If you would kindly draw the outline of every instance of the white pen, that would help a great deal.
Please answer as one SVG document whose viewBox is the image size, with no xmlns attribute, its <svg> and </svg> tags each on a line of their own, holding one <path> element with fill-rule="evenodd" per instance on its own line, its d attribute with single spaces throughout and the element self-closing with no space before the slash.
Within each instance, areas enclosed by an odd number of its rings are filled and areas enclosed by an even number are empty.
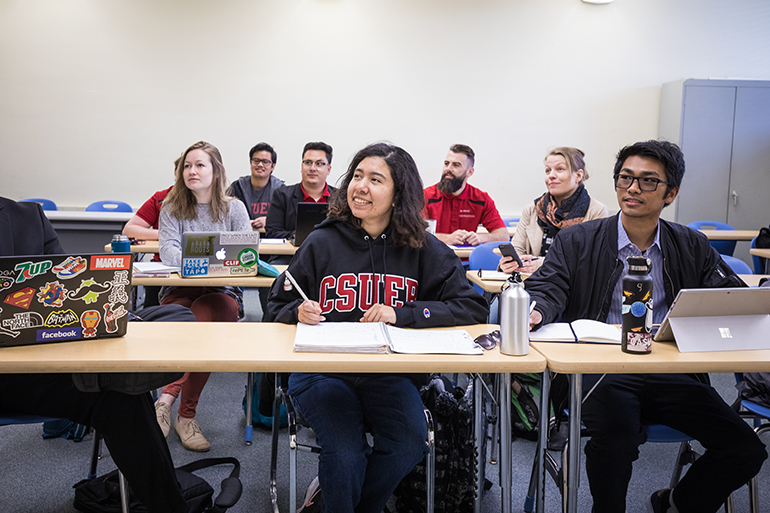
<svg viewBox="0 0 770 513">
<path fill-rule="evenodd" d="M 529 311 L 530 315 L 533 311 L 535 307 L 536 303 L 537 302 L 533 300 L 530 305 Z M 293 282 L 293 279 L 292 280 Z"/>
<path fill-rule="evenodd" d="M 288 278 L 291 283 L 292 283 L 304 300 L 305 301 L 310 302 L 310 301 L 305 293 L 298 284 L 294 278 L 288 270 L 285 271 L 286 278 Z"/>
</svg>

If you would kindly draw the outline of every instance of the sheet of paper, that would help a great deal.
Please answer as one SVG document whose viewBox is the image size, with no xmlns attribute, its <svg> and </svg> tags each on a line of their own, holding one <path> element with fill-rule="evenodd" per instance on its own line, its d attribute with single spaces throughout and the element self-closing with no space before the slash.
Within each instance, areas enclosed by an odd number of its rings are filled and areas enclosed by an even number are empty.
<svg viewBox="0 0 770 513">
<path fill-rule="evenodd" d="M 537 331 L 530 332 L 530 341 L 541 342 L 575 342 L 576 340 L 572 329 L 568 323 L 551 323 L 540 327 Z"/>
<path fill-rule="evenodd" d="M 164 273 L 179 272 L 180 268 L 178 267 L 167 265 L 161 262 L 147 261 L 149 262 L 135 262 L 133 265 L 135 271 L 139 273 L 146 274 Z"/>
<path fill-rule="evenodd" d="M 609 343 L 614 344 L 621 344 L 621 340 L 622 330 L 617 326 L 588 319 L 580 319 L 572 322 L 572 327 L 577 337 L 579 342 Z"/>
<path fill-rule="evenodd" d="M 466 330 L 431 331 L 415 329 L 405 329 L 388 326 L 387 331 L 393 351 L 398 353 L 417 354 L 459 354 L 478 355 L 483 354 L 483 350 L 474 342 Z"/>
<path fill-rule="evenodd" d="M 281 238 L 261 238 L 260 240 L 260 244 L 285 244 L 286 240 L 287 239 Z"/>
<path fill-rule="evenodd" d="M 383 331 L 383 323 L 339 322 L 322 322 L 316 325 L 298 324 L 295 336 L 294 350 L 300 352 L 306 351 L 311 352 L 387 352 L 389 347 L 388 341 Z"/>
</svg>

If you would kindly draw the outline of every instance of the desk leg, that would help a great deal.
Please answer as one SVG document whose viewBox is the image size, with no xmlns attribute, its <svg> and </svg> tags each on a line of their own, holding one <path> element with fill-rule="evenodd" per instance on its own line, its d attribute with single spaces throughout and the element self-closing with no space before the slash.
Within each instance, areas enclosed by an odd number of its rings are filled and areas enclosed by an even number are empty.
<svg viewBox="0 0 770 513">
<path fill-rule="evenodd" d="M 549 398 L 551 379 L 550 371 L 545 368 L 541 378 L 541 397 L 538 442 L 538 451 L 536 455 L 537 473 L 536 477 L 537 483 L 535 501 L 535 513 L 544 513 L 545 479 L 545 460 L 544 456 L 547 449 L 547 445 L 550 417 L 550 402 Z"/>
<path fill-rule="evenodd" d="M 512 487 L 512 464 L 511 457 L 512 448 L 511 405 L 511 373 L 502 373 L 502 382 L 499 411 L 500 419 L 500 465 L 499 470 L 501 479 L 502 513 L 511 513 Z"/>
<path fill-rule="evenodd" d="M 473 509 L 474 513 L 481 513 L 481 502 L 483 490 L 485 472 L 483 467 L 486 463 L 483 451 L 483 444 L 487 434 L 484 428 L 484 403 L 482 378 L 480 373 L 475 373 L 473 376 L 474 383 L 474 446 L 475 454 L 474 461 L 475 491 Z"/>
<path fill-rule="evenodd" d="M 569 398 L 570 410 L 569 428 L 568 465 L 567 498 L 567 513 L 577 513 L 577 501 L 579 485 L 580 469 L 580 453 L 581 445 L 580 436 L 582 397 L 582 374 L 573 374 L 571 377 L 570 400 Z"/>
</svg>

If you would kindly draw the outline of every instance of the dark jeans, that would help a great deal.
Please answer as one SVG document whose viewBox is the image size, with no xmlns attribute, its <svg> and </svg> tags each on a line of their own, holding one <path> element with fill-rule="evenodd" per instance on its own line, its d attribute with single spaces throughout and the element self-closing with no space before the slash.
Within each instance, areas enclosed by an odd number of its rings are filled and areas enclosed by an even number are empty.
<svg viewBox="0 0 770 513">
<path fill-rule="evenodd" d="M 102 435 L 116 464 L 124 474 L 136 496 L 153 513 L 188 512 L 189 508 L 182 496 L 176 479 L 172 460 L 168 447 L 158 424 L 150 394 L 130 395 L 117 392 L 84 393 L 78 390 L 73 384 L 70 374 L 0 374 L 0 410 L 7 413 L 23 413 L 70 419 L 77 423 L 91 426 Z"/>
<path fill-rule="evenodd" d="M 760 469 L 767 455 L 764 445 L 749 426 L 718 394 L 713 388 L 685 375 L 667 374 L 611 375 L 607 374 L 583 405 L 582 419 L 591 436 L 586 446 L 586 468 L 596 513 L 619 513 L 625 511 L 626 494 L 632 471 L 632 464 L 639 456 L 638 446 L 647 440 L 642 424 L 663 424 L 678 430 L 699 441 L 707 451 L 690 468 L 675 489 L 673 495 L 674 501 L 680 513 L 696 512 L 701 513 L 716 512 L 731 492 L 749 481 Z M 586 376 L 584 380 L 584 393 L 595 383 L 598 376 Z"/>
<path fill-rule="evenodd" d="M 407 377 L 376 374 L 295 374 L 289 378 L 289 392 L 293 397 L 297 409 L 314 431 L 322 450 L 319 460 L 319 479 L 323 497 L 323 511 L 337 513 L 380 513 L 398 484 L 427 453 L 426 430 L 422 403 L 416 386 Z M 374 445 L 370 448 L 365 435 L 365 425 L 373 435 Z"/>
</svg>

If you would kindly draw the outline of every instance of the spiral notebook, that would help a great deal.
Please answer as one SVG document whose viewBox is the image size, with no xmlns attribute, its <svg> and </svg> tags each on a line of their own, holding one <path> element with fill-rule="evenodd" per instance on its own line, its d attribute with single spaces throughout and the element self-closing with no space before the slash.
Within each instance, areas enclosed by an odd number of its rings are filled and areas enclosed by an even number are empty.
<svg viewBox="0 0 770 513">
<path fill-rule="evenodd" d="M 342 322 L 323 322 L 316 325 L 298 324 L 294 344 L 294 352 L 371 353 L 387 353 L 391 352 L 413 354 L 458 354 L 479 355 L 483 353 L 482 348 L 475 343 L 466 330 L 424 330 L 399 328 L 382 323 Z"/>
</svg>

